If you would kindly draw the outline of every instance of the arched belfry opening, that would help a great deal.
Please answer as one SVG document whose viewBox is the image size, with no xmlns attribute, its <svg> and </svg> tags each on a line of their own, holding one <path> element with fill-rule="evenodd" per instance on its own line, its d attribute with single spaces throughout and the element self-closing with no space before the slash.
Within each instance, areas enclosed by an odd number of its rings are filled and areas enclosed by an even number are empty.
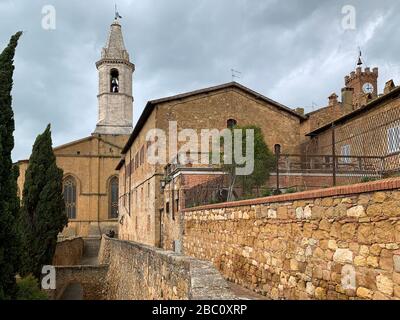
<svg viewBox="0 0 400 320">
<path fill-rule="evenodd" d="M 232 129 L 237 126 L 238 122 L 237 124 L 237 120 L 233 119 L 228 119 L 227 122 L 227 127 L 228 129 Z"/>
<path fill-rule="evenodd" d="M 119 91 L 119 72 L 118 70 L 113 68 L 110 72 L 110 92 L 114 93 L 118 93 Z"/>
</svg>

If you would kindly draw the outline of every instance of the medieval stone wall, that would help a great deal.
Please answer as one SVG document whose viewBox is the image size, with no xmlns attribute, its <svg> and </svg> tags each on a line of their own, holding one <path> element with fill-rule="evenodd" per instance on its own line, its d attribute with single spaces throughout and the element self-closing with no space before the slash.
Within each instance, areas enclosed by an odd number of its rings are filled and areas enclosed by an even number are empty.
<svg viewBox="0 0 400 320">
<path fill-rule="evenodd" d="M 263 199 L 242 201 L 235 203 L 208 206 L 200 208 L 188 209 L 181 214 L 184 220 L 183 235 L 183 246 L 184 254 L 211 261 L 222 273 L 228 279 L 274 299 L 400 299 L 400 178 L 369 183 L 272 197 Z"/>
<path fill-rule="evenodd" d="M 56 248 L 55 254 L 53 258 L 53 265 L 57 266 L 78 265 L 80 262 L 83 254 L 84 246 L 84 240 L 81 238 L 71 238 L 58 242 Z"/>
<path fill-rule="evenodd" d="M 78 284 L 82 287 L 82 300 L 105 300 L 106 295 L 104 290 L 105 288 L 105 281 L 108 269 L 108 265 L 103 265 L 99 266 L 56 266 L 56 290 L 48 290 L 47 293 L 50 299 L 57 300 L 61 299 L 63 294 L 69 285 Z"/>
<path fill-rule="evenodd" d="M 104 291 L 108 300 L 139 300 L 158 299 L 167 300 L 206 299 L 230 299 L 234 298 L 227 283 L 211 263 L 202 261 L 159 249 L 136 243 L 111 239 L 104 236 L 102 240 L 99 256 L 100 263 L 109 265 Z"/>
</svg>

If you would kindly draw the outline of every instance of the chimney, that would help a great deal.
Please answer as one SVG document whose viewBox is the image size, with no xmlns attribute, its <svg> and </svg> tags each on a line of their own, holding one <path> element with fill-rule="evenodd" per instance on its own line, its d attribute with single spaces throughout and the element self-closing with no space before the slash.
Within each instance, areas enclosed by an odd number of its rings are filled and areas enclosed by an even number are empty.
<svg viewBox="0 0 400 320">
<path fill-rule="evenodd" d="M 354 88 L 349 87 L 345 87 L 343 88 L 342 89 L 342 107 L 345 113 L 347 113 L 353 111 L 353 100 Z"/>
<path fill-rule="evenodd" d="M 329 106 L 332 107 L 338 104 L 338 95 L 337 97 L 336 93 L 332 93 L 329 97 L 328 100 L 329 98 Z"/>
<path fill-rule="evenodd" d="M 305 109 L 303 108 L 296 108 L 295 111 L 296 112 L 301 115 L 305 115 Z"/>
<path fill-rule="evenodd" d="M 386 82 L 384 90 L 384 94 L 388 94 L 389 93 L 394 89 L 396 88 L 396 87 L 393 80 L 388 80 L 390 81 Z"/>
</svg>

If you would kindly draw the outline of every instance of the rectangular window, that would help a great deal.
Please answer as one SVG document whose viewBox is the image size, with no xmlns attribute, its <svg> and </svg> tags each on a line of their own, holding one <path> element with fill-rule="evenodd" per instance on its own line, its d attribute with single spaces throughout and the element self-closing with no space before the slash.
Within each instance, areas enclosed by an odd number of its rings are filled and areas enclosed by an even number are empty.
<svg viewBox="0 0 400 320">
<path fill-rule="evenodd" d="M 343 157 L 342 159 L 341 157 L 341 162 L 346 164 L 351 163 L 351 158 L 347 158 L 351 156 L 351 146 L 349 145 L 345 145 L 341 147 L 341 154 Z"/>
<path fill-rule="evenodd" d="M 169 202 L 166 202 L 166 214 L 169 214 L 170 210 L 170 206 Z"/>
<path fill-rule="evenodd" d="M 138 168 L 140 164 L 139 163 L 139 155 L 140 154 L 136 153 L 135 158 L 135 168 L 137 169 Z"/>
<path fill-rule="evenodd" d="M 143 165 L 144 163 L 144 147 L 143 145 L 140 151 L 140 164 Z"/>
<path fill-rule="evenodd" d="M 389 128 L 387 132 L 388 146 L 388 153 L 391 154 L 395 153 L 400 152 L 400 126 L 396 126 L 398 127 Z"/>
</svg>

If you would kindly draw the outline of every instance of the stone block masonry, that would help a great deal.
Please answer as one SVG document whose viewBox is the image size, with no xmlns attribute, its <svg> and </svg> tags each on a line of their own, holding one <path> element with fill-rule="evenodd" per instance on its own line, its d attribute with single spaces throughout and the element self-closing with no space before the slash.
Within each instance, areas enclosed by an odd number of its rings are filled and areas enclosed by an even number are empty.
<svg viewBox="0 0 400 320">
<path fill-rule="evenodd" d="M 171 252 L 136 243 L 111 239 L 104 236 L 100 247 L 99 262 L 105 265 L 109 265 L 104 287 L 105 299 L 112 300 L 150 300 L 154 299 L 167 300 L 185 300 L 190 299 L 199 300 L 208 299 L 212 300 L 227 299 L 234 299 L 235 295 L 231 292 L 227 283 L 210 262 L 201 261 Z"/>
<path fill-rule="evenodd" d="M 79 237 L 75 238 L 72 238 L 60 241 L 57 244 L 55 254 L 53 260 L 53 265 L 58 266 L 76 265 L 80 264 L 81 259 L 83 254 L 84 246 L 84 240 Z"/>
<path fill-rule="evenodd" d="M 387 299 L 400 300 L 400 178 L 362 184 L 238 202 L 208 206 L 184 210 L 181 214 L 183 221 L 182 237 L 184 254 L 213 262 L 226 278 L 273 299 L 366 299 L 382 300 Z"/>
</svg>

